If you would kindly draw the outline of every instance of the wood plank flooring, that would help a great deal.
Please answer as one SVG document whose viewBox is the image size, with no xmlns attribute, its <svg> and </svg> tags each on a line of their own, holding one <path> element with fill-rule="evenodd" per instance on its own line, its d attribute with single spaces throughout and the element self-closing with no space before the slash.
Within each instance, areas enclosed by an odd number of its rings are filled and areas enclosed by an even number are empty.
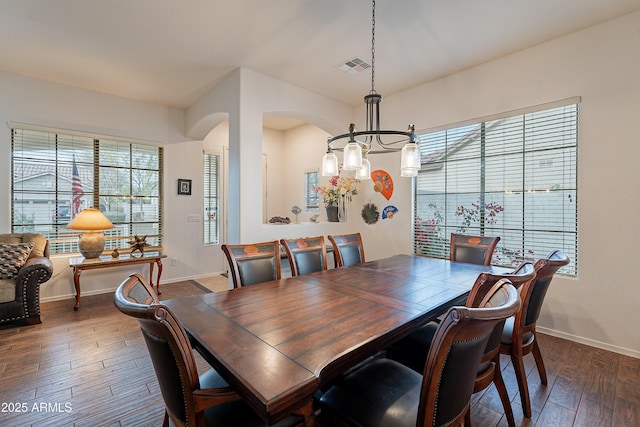
<svg viewBox="0 0 640 427">
<path fill-rule="evenodd" d="M 72 300 L 42 303 L 43 325 L 0 329 L 0 426 L 157 426 L 162 425 L 164 406 L 151 363 L 136 320 L 121 314 L 113 305 L 112 294 L 83 297 L 80 310 L 74 313 Z M 640 426 L 640 360 L 624 356 L 542 334 L 539 339 L 548 374 L 548 386 L 541 386 L 532 356 L 526 357 L 533 412 L 532 419 L 523 419 L 514 372 L 507 357 L 502 358 L 503 372 L 518 426 Z M 475 427 L 507 426 L 496 388 L 490 388 L 472 397 L 472 421 Z M 162 299 L 205 292 L 189 281 L 164 285 Z M 204 371 L 208 365 L 196 354 L 199 368 Z"/>
</svg>

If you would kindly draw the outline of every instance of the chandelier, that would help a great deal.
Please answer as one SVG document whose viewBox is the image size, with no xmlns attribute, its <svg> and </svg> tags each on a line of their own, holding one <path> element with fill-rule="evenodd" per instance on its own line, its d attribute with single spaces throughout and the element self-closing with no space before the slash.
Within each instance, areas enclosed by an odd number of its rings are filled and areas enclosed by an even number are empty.
<svg viewBox="0 0 640 427">
<path fill-rule="evenodd" d="M 366 130 L 357 132 L 354 123 L 349 125 L 349 132 L 344 134 L 328 138 L 327 143 L 327 151 L 322 160 L 322 176 L 333 176 L 339 173 L 338 158 L 334 151 L 343 151 L 343 170 L 356 171 L 356 178 L 361 180 L 370 179 L 371 164 L 368 158 L 369 154 L 375 154 L 388 152 L 401 151 L 401 177 L 416 177 L 420 164 L 419 150 L 414 125 L 410 124 L 407 131 L 381 130 L 380 125 L 380 104 L 383 97 L 375 91 L 375 0 L 372 0 L 372 7 L 371 72 L 371 90 L 364 98 L 366 106 Z"/>
</svg>

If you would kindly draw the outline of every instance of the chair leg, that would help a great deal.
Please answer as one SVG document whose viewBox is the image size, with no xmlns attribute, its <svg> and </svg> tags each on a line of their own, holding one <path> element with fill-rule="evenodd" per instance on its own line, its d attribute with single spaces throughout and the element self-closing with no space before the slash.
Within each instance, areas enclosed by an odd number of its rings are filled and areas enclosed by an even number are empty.
<svg viewBox="0 0 640 427">
<path fill-rule="evenodd" d="M 538 345 L 537 339 L 534 338 L 533 346 L 532 351 L 537 368 L 540 378 L 542 384 L 547 385 L 547 378 L 546 371 L 539 346 Z"/>
<path fill-rule="evenodd" d="M 501 373 L 501 369 L 499 360 L 501 356 L 498 354 L 494 359 L 495 366 L 494 371 L 494 376 L 493 381 L 496 388 L 499 394 L 504 410 L 507 421 L 509 427 L 515 427 L 515 421 L 507 390 Z"/>
<path fill-rule="evenodd" d="M 511 359 L 517 379 L 523 412 L 525 418 L 531 418 L 532 415 L 527 381 L 522 352 L 522 348 L 518 346 L 517 348 L 512 348 Z"/>
<path fill-rule="evenodd" d="M 471 427 L 470 407 L 470 404 L 465 414 L 464 423 L 464 427 Z"/>
<path fill-rule="evenodd" d="M 169 419 L 168 412 L 165 410 L 163 425 L 163 427 L 169 427 Z"/>
</svg>

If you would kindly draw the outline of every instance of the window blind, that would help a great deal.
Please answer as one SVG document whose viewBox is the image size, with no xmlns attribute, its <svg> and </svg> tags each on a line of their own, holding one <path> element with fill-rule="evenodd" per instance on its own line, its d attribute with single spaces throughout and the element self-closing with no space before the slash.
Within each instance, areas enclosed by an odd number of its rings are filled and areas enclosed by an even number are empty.
<svg viewBox="0 0 640 427">
<path fill-rule="evenodd" d="M 50 242 L 51 253 L 67 253 L 78 252 L 77 232 L 66 229 L 66 225 L 81 210 L 88 207 L 97 207 L 114 223 L 114 229 L 104 231 L 107 239 L 105 250 L 129 248 L 128 242 L 133 235 L 147 236 L 147 242 L 153 247 L 161 247 L 161 203 L 160 198 L 162 182 L 162 148 L 157 146 L 116 141 L 73 133 L 50 130 L 40 130 L 30 127 L 24 128 L 11 128 L 12 152 L 11 166 L 12 216 L 12 231 L 17 232 L 35 232 L 43 234 Z"/>
<path fill-rule="evenodd" d="M 318 170 L 314 170 L 305 172 L 305 184 L 304 188 L 305 194 L 305 210 L 308 211 L 315 212 L 319 210 L 319 197 L 317 192 L 315 189 L 318 185 L 319 178 L 319 174 Z"/>
<path fill-rule="evenodd" d="M 219 154 L 204 152 L 204 244 L 219 244 L 219 239 L 220 202 L 220 158 Z"/>
<path fill-rule="evenodd" d="M 414 227 L 414 253 L 448 258 L 450 233 L 501 236 L 491 264 L 514 266 L 525 260 L 532 261 L 544 257 L 553 249 L 562 249 L 571 259 L 571 264 L 561 270 L 565 274 L 577 274 L 577 141 L 578 103 L 566 105 L 474 123 L 420 135 L 421 167 L 415 184 Z"/>
</svg>

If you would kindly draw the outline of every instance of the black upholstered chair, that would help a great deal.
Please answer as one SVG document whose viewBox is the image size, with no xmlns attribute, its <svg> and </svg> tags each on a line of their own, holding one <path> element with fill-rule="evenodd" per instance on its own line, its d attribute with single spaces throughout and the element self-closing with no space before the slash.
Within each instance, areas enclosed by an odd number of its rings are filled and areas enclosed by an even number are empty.
<svg viewBox="0 0 640 427">
<path fill-rule="evenodd" d="M 225 254 L 229 265 L 229 273 L 232 278 L 234 288 L 279 279 L 281 278 L 280 253 L 280 246 L 278 241 L 270 241 L 266 242 L 245 244 L 223 244 L 221 248 Z"/>
<path fill-rule="evenodd" d="M 325 243 L 323 235 L 316 237 L 293 239 L 282 239 L 280 242 L 285 249 L 290 266 L 292 276 L 302 275 L 327 269 L 327 259 Z"/>
<path fill-rule="evenodd" d="M 482 265 L 490 265 L 492 257 L 500 237 L 476 236 L 452 233 L 450 243 L 450 260 Z"/>
<path fill-rule="evenodd" d="M 535 280 L 527 283 L 520 288 L 520 293 L 522 301 L 522 308 L 516 314 L 505 322 L 500 349 L 500 353 L 509 355 L 516 374 L 524 416 L 530 418 L 532 413 L 529 393 L 523 357 L 532 352 L 542 384 L 547 384 L 547 378 L 542 355 L 536 337 L 536 325 L 546 293 L 553 277 L 558 270 L 571 262 L 565 253 L 559 250 L 554 250 L 544 259 L 538 260 L 535 264 L 536 276 Z"/>
<path fill-rule="evenodd" d="M 339 381 L 320 397 L 320 424 L 330 426 L 348 425 L 353 426 L 385 427 L 462 425 L 468 412 L 478 367 L 488 340 L 497 323 L 514 314 L 520 306 L 518 292 L 506 279 L 489 291 L 484 299 L 486 308 L 452 307 L 438 326 L 422 375 L 396 361 L 385 358 L 378 359 L 354 371 Z"/>
<path fill-rule="evenodd" d="M 116 291 L 114 297 L 115 306 L 123 313 L 136 318 L 139 322 L 154 368 L 166 407 L 163 426 L 169 426 L 169 420 L 176 426 L 248 426 L 266 426 L 262 421 L 214 369 L 210 370 L 199 376 L 188 336 L 169 308 L 159 302 L 154 290 L 140 274 L 133 274 L 123 281 Z M 298 425 L 303 421 L 301 416 L 291 415 L 275 425 L 282 427 Z"/>
<path fill-rule="evenodd" d="M 349 266 L 365 262 L 364 249 L 360 233 L 352 233 L 354 234 L 334 235 L 329 235 L 328 238 L 332 245 L 335 263 L 335 267 Z"/>
<path fill-rule="evenodd" d="M 0 234 L 0 327 L 26 325 L 32 325 L 41 323 L 40 302 L 40 287 L 51 278 L 53 273 L 53 264 L 49 258 L 49 242 L 43 235 L 36 233 L 15 233 L 11 234 Z"/>
<path fill-rule="evenodd" d="M 476 377 L 473 392 L 476 393 L 485 389 L 494 383 L 504 408 L 505 416 L 510 427 L 516 426 L 512 409 L 506 387 L 501 374 L 499 349 L 503 331 L 504 321 L 500 321 L 494 328 L 484 351 Z M 390 346 L 387 352 L 388 357 L 401 363 L 420 373 L 423 371 L 427 356 L 438 327 L 438 322 L 430 322 L 417 331 Z M 467 299 L 465 306 L 471 308 L 475 308 L 485 305 L 483 301 L 490 292 L 494 286 L 500 286 L 503 280 L 507 279 L 514 287 L 518 289 L 535 278 L 535 271 L 532 263 L 522 263 L 513 273 L 501 275 L 483 273 L 478 276 Z"/>
</svg>

